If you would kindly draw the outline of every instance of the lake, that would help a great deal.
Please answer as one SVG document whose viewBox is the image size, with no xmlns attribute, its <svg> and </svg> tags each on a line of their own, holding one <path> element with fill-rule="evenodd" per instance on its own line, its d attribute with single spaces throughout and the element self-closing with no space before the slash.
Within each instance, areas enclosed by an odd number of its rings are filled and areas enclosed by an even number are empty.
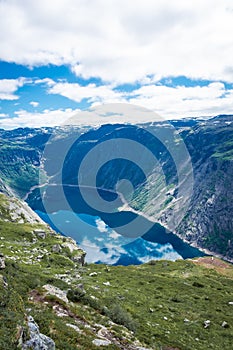
<svg viewBox="0 0 233 350">
<path fill-rule="evenodd" d="M 64 235 L 72 237 L 87 253 L 86 260 L 88 262 L 118 265 L 141 264 L 153 260 L 164 259 L 171 260 L 191 258 L 204 255 L 201 251 L 188 245 L 173 233 L 169 232 L 162 226 L 149 220 L 145 217 L 129 211 L 119 211 L 115 210 L 108 212 L 91 207 L 83 198 L 79 188 L 71 186 L 63 186 L 61 192 L 61 187 L 57 186 L 49 186 L 43 194 L 43 206 L 41 200 L 32 203 L 33 191 L 28 200 L 32 207 L 43 220 L 52 226 L 52 228 Z M 103 190 L 99 190 L 100 196 L 109 202 L 109 207 L 116 198 L 118 194 Z M 92 189 L 87 189 L 87 196 L 92 199 Z M 95 207 L 103 209 L 99 204 L 95 200 Z M 119 201 L 118 206 L 123 204 Z"/>
</svg>

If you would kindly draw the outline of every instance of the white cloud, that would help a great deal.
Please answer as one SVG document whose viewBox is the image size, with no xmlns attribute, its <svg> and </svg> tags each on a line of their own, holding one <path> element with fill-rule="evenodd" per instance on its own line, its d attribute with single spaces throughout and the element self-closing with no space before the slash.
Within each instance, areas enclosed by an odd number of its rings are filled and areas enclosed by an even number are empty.
<svg viewBox="0 0 233 350">
<path fill-rule="evenodd" d="M 213 116 L 220 113 L 231 114 L 233 109 L 233 89 L 226 89 L 223 83 L 212 83 L 206 86 L 185 87 L 183 86 L 171 87 L 155 85 L 144 86 L 132 92 L 130 102 L 137 105 L 152 109 L 163 117 L 169 119 L 173 118 L 188 117 Z"/>
<path fill-rule="evenodd" d="M 15 114 L 16 116 L 12 118 L 1 118 L 0 123 L 0 127 L 7 129 L 11 129 L 19 127 L 33 127 L 52 126 L 59 125 L 65 122 L 69 118 L 70 118 L 80 110 L 76 110 L 68 109 L 63 110 L 59 109 L 57 110 L 44 110 L 43 112 L 33 113 L 23 110 L 16 111 Z"/>
<path fill-rule="evenodd" d="M 16 100 L 20 97 L 15 94 L 15 93 L 18 89 L 18 88 L 23 86 L 27 80 L 28 79 L 23 78 L 19 78 L 17 79 L 1 79 L 0 82 L 0 100 Z"/>
<path fill-rule="evenodd" d="M 136 89 L 129 93 L 115 90 L 112 85 L 98 86 L 94 84 L 90 84 L 86 86 L 80 86 L 79 84 L 50 82 L 48 92 L 54 94 L 59 94 L 77 102 L 80 102 L 86 98 L 93 107 L 103 104 L 109 104 L 113 103 L 113 111 L 115 111 L 115 103 L 130 103 L 150 109 L 166 119 L 186 117 L 210 116 L 220 113 L 232 114 L 233 106 L 233 89 L 227 89 L 223 83 L 219 82 L 214 82 L 204 86 L 184 87 L 186 86 L 167 86 L 151 83 Z M 106 116 L 100 114 L 94 116 L 93 111 L 90 116 L 88 111 L 81 112 L 77 120 L 82 119 L 84 124 L 103 124 L 107 122 L 142 122 L 154 120 L 155 115 L 147 113 L 142 118 L 142 112 L 140 117 L 131 110 L 128 116 L 125 115 L 125 107 L 121 116 L 120 113 L 113 115 L 106 120 Z"/>
<path fill-rule="evenodd" d="M 48 86 L 52 86 L 54 85 L 54 81 L 50 78 L 44 78 L 42 79 L 38 79 L 34 80 L 34 84 L 40 84 L 50 87 Z"/>
<path fill-rule="evenodd" d="M 82 86 L 76 83 L 71 83 L 64 82 L 60 83 L 54 83 L 52 87 L 51 84 L 48 92 L 51 94 L 58 94 L 80 103 L 83 99 L 87 99 L 90 103 L 106 101 L 110 103 L 111 102 L 118 102 L 122 100 L 122 93 L 117 92 L 112 90 L 112 86 L 101 85 L 103 86 L 97 86 L 94 84 L 90 84 L 86 86 Z"/>
<path fill-rule="evenodd" d="M 0 118 L 7 118 L 8 116 L 8 115 L 4 113 L 0 113 Z"/>
<path fill-rule="evenodd" d="M 161 256 L 156 256 L 155 252 L 162 254 L 162 259 L 167 260 L 175 261 L 176 260 L 182 259 L 182 257 L 175 251 L 171 245 L 171 244 L 167 243 L 169 244 L 161 245 L 159 248 L 159 244 L 154 244 L 154 250 L 151 250 L 151 253 L 147 246 L 148 255 L 140 256 L 139 255 L 138 260 L 142 263 L 146 263 L 150 261 L 151 260 L 161 260 Z M 153 242 L 146 243 L 149 245 L 150 248 L 150 244 Z"/>
<path fill-rule="evenodd" d="M 98 230 L 103 233 L 104 232 L 108 232 L 108 228 L 104 221 L 103 221 L 100 219 L 96 219 L 96 225 Z"/>
<path fill-rule="evenodd" d="M 31 101 L 30 104 L 31 105 L 34 107 L 38 107 L 39 106 L 39 102 L 35 101 Z"/>
<path fill-rule="evenodd" d="M 126 254 L 126 252 L 121 246 L 117 246 L 109 247 L 106 253 L 103 249 L 91 241 L 87 238 L 85 238 L 80 242 L 79 243 L 80 247 L 84 249 L 87 254 L 86 256 L 86 260 L 88 263 L 92 263 L 100 261 L 103 263 L 109 264 L 113 264 L 117 262 L 120 257 L 121 254 Z"/>
<path fill-rule="evenodd" d="M 86 101 L 93 107 L 105 103 L 123 103 L 127 102 L 148 108 L 165 118 L 173 118 L 214 115 L 221 113 L 233 113 L 233 88 L 226 88 L 222 81 L 233 82 L 233 36 L 233 10 L 230 0 L 199 0 L 193 1 L 177 0 L 173 2 L 166 0 L 128 0 L 127 5 L 121 0 L 93 0 L 91 4 L 80 0 L 58 0 L 55 7 L 54 2 L 25 0 L 21 2 L 14 0 L 0 1 L 0 59 L 32 66 L 52 63 L 57 65 L 68 64 L 76 74 L 85 78 L 99 77 L 105 82 L 100 86 L 94 83 L 83 86 L 79 84 L 62 81 L 56 82 L 50 78 L 33 78 L 33 81 L 25 78 L 0 80 L 0 99 L 12 101 L 20 99 L 16 91 L 26 83 L 40 84 L 42 89 L 47 89 L 47 94 L 58 94 L 78 103 Z M 1 124 L 5 127 L 56 125 L 71 117 L 75 111 L 67 109 L 55 111 L 47 110 L 36 113 L 30 113 L 24 110 L 17 111 L 11 121 L 8 116 L 1 116 Z M 144 117 L 140 119 L 135 116 L 124 119 L 125 115 L 97 116 L 84 112 L 79 118 L 81 124 L 99 124 L 109 122 L 140 122 L 147 121 Z M 158 81 L 162 76 L 167 78 L 167 83 L 172 82 L 171 78 L 180 75 L 196 79 L 196 87 L 158 85 Z M 139 81 L 141 87 L 129 92 L 117 89 L 120 84 Z M 198 79 L 207 79 L 214 82 L 206 86 L 198 86 Z M 40 106 L 32 96 L 30 104 L 34 107 Z"/>
<path fill-rule="evenodd" d="M 122 236 L 115 231 L 109 228 L 104 221 L 103 221 L 99 218 L 97 219 L 96 220 L 96 224 L 97 228 L 101 233 L 105 233 L 108 234 L 108 237 L 113 239 L 114 240 L 120 239 Z M 115 247 L 115 245 L 109 245 L 106 242 L 105 246 L 109 248 L 111 246 L 111 247 Z M 97 241 L 103 241 L 103 239 L 102 238 L 98 238 Z"/>
<path fill-rule="evenodd" d="M 109 237 L 115 240 L 115 239 L 119 239 L 121 235 L 116 232 L 117 231 L 112 231 L 109 235 Z"/>
<path fill-rule="evenodd" d="M 204 78 L 212 80 L 224 80 L 229 82 L 233 81 L 233 66 L 232 62 L 233 52 L 233 18 L 232 6 L 230 0 L 199 0 L 193 1 L 177 0 L 173 2 L 166 0 L 130 0 L 126 3 L 122 0 L 105 1 L 101 0 L 94 0 L 90 3 L 79 0 L 58 0 L 55 4 L 46 0 L 37 1 L 25 0 L 21 2 L 13 0 L 0 2 L 0 21 L 1 25 L 0 38 L 1 42 L 0 59 L 30 65 L 39 65 L 53 63 L 58 65 L 66 63 L 71 65 L 76 74 L 86 77 L 96 76 L 110 82 L 132 82 L 138 80 L 144 81 L 148 74 L 154 79 L 172 76 L 184 75 L 191 78 Z"/>
<path fill-rule="evenodd" d="M 107 101 L 104 103 L 93 104 L 93 106 L 87 110 L 81 110 L 76 114 L 75 114 L 69 119 L 67 119 L 66 123 L 72 125 L 92 125 L 97 126 L 102 125 L 108 123 L 141 123 L 145 122 L 158 120 L 162 120 L 162 118 L 152 111 L 147 109 L 140 106 L 136 106 L 128 103 L 107 103 Z"/>
</svg>

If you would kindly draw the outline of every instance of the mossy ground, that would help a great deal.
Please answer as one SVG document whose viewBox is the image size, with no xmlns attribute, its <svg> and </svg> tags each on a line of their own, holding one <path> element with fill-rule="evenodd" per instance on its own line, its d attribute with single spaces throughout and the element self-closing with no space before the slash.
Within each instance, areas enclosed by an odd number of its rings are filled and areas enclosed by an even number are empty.
<svg viewBox="0 0 233 350">
<path fill-rule="evenodd" d="M 0 350 L 17 349 L 20 327 L 26 327 L 26 315 L 32 315 L 40 327 L 40 331 L 55 340 L 57 350 L 100 349 L 91 342 L 98 337 L 103 326 L 112 344 L 102 348 L 108 349 L 136 349 L 136 343 L 152 349 L 161 350 L 169 349 L 192 350 L 212 349 L 217 350 L 231 350 L 233 341 L 233 266 L 217 259 L 201 258 L 195 260 L 163 261 L 155 261 L 137 266 L 110 266 L 93 264 L 82 266 L 74 259 L 74 255 L 82 254 L 81 250 L 71 252 L 65 243 L 70 243 L 69 239 L 54 233 L 47 226 L 24 223 L 21 224 L 4 220 L 9 218 L 5 198 L 1 197 L 0 207 L 2 215 L 0 219 L 0 252 L 6 256 L 6 268 L 0 272 Z M 81 296 L 74 302 L 66 302 L 53 295 L 46 294 L 43 286 L 47 284 L 55 286 L 66 292 L 70 289 L 74 291 L 70 295 Z M 37 236 L 32 232 L 38 228 L 43 229 L 46 234 L 45 240 Z M 87 293 L 81 293 L 77 289 L 80 282 Z M 62 248 L 57 253 L 53 250 L 54 245 L 58 245 Z M 206 320 L 210 321 L 209 327 L 203 328 Z M 78 326 L 79 331 L 75 330 L 72 326 Z M 225 327 L 221 326 L 225 321 Z"/>
<path fill-rule="evenodd" d="M 94 277 L 84 276 L 83 279 L 88 293 L 97 297 L 100 303 L 109 307 L 113 304 L 120 304 L 125 310 L 129 312 L 137 324 L 136 334 L 139 339 L 155 349 L 159 349 L 166 344 L 181 349 L 231 349 L 233 338 L 233 305 L 228 305 L 233 299 L 233 291 L 232 268 L 228 269 L 231 276 L 220 275 L 215 269 L 211 270 L 199 265 L 195 265 L 192 261 L 160 261 L 153 264 L 123 267 L 122 266 L 106 268 L 102 265 L 92 265 L 87 268 L 91 271 L 97 271 L 98 275 Z M 210 328 L 204 329 L 204 320 L 211 320 Z M 222 328 L 223 321 L 228 322 L 229 328 Z M 107 281 L 111 282 L 109 287 L 102 284 Z"/>
</svg>

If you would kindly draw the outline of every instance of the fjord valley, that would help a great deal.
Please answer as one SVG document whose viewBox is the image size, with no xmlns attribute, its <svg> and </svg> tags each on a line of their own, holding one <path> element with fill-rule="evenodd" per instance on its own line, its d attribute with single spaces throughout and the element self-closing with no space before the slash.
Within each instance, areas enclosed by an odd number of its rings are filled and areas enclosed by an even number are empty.
<svg viewBox="0 0 233 350">
<path fill-rule="evenodd" d="M 0 333 L 0 349 L 73 350 L 77 349 L 176 350 L 231 349 L 233 338 L 233 266 L 229 263 L 233 260 L 232 180 L 233 166 L 233 116 L 222 115 L 214 118 L 150 123 L 141 125 L 109 124 L 98 127 L 85 127 L 67 126 L 51 128 L 22 128 L 8 131 L 0 130 Z M 143 145 L 143 151 L 135 156 L 135 152 L 120 158 L 122 140 Z M 86 165 L 84 178 L 79 176 L 81 184 L 77 182 L 77 176 L 86 158 L 96 147 L 103 150 Z M 156 162 L 145 172 L 148 150 L 154 155 Z M 185 151 L 180 159 L 170 145 L 179 150 L 183 139 Z M 95 187 L 85 186 L 97 170 Z"/>
<path fill-rule="evenodd" d="M 1 130 L 1 166 L 0 170 L 3 190 L 12 192 L 20 198 L 25 198 L 33 210 L 37 210 L 45 220 L 50 220 L 42 213 L 52 214 L 60 211 L 61 221 L 65 222 L 66 206 L 62 200 L 58 186 L 62 187 L 69 205 L 77 215 L 91 215 L 86 217 L 87 225 L 93 217 L 101 219 L 106 225 L 106 230 L 117 229 L 120 220 L 123 225 L 139 213 L 150 220 L 154 220 L 153 231 L 149 230 L 142 235 L 147 242 L 168 243 L 163 237 L 168 237 L 167 233 L 163 234 L 171 216 L 180 218 L 171 233 L 191 245 L 207 252 L 221 256 L 230 261 L 233 257 L 232 235 L 233 229 L 232 213 L 233 209 L 232 169 L 233 117 L 222 115 L 211 119 L 181 120 L 171 122 L 176 129 L 175 141 L 179 144 L 179 136 L 183 140 L 190 156 L 193 174 L 193 188 L 191 192 L 189 186 L 190 179 L 188 174 L 184 176 L 183 192 L 178 194 L 178 179 L 175 162 L 168 150 L 153 134 L 161 130 L 166 134 L 170 130 L 165 122 L 136 126 L 120 124 L 110 124 L 94 128 L 89 127 L 83 128 L 72 126 L 52 128 L 31 129 L 27 128 L 9 131 Z M 103 198 L 110 203 L 122 192 L 123 196 L 119 200 L 113 214 L 103 212 L 87 204 L 80 193 L 80 186 L 77 186 L 77 174 L 84 158 L 94 148 L 107 142 L 123 139 L 138 142 L 153 153 L 158 161 L 149 171 L 146 178 L 138 165 L 126 159 L 113 159 L 105 163 L 98 172 L 95 184 Z M 110 146 L 98 155 L 98 162 L 105 161 L 106 153 L 114 154 L 114 146 Z M 116 184 L 123 179 L 127 179 L 133 186 L 133 195 L 129 196 L 131 188 L 120 186 L 116 190 Z M 93 160 L 92 165 L 85 171 L 85 179 L 91 178 L 97 161 Z M 62 150 L 69 144 L 70 150 L 63 157 Z M 125 211 L 118 208 L 130 206 L 133 211 Z M 187 206 L 185 213 L 180 213 L 180 208 Z M 72 226 L 67 232 L 74 234 Z M 147 160 L 142 154 L 142 164 Z M 49 151 L 44 151 L 49 144 Z M 127 240 L 121 244 L 131 243 Z M 60 224 L 58 219 L 55 224 Z M 65 229 L 63 224 L 61 231 Z"/>
</svg>

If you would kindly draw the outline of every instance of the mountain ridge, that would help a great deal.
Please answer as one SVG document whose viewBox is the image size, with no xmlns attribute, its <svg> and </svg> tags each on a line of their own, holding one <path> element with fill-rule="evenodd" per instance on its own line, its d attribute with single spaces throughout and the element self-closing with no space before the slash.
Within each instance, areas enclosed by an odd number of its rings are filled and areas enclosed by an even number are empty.
<svg viewBox="0 0 233 350">
<path fill-rule="evenodd" d="M 233 222 L 231 217 L 233 198 L 231 179 L 233 170 L 232 166 L 233 154 L 233 115 L 221 115 L 207 120 L 182 120 L 173 122 L 179 134 L 184 141 L 191 156 L 194 175 L 194 188 L 187 213 L 174 232 L 180 237 L 191 244 L 212 253 L 218 254 L 231 262 L 233 255 Z M 166 189 L 159 186 L 160 179 L 155 177 L 156 169 L 152 173 L 146 186 L 139 171 L 126 162 L 108 164 L 99 175 L 97 186 L 112 190 L 116 182 L 131 173 L 129 179 L 136 188 L 134 196 L 129 203 L 133 208 L 153 217 L 158 218 L 165 227 L 170 214 L 175 213 L 174 204 L 176 200 L 176 180 L 175 167 L 165 150 L 158 144 L 153 148 L 157 157 L 162 162 L 165 172 L 169 175 Z M 32 129 L 20 129 L 0 132 L 2 151 L 0 155 L 2 162 L 0 173 L 5 184 L 16 194 L 22 197 L 34 186 L 38 186 L 39 168 L 41 164 L 42 150 L 51 138 L 52 128 Z M 143 131 L 138 131 L 130 125 L 105 125 L 99 128 L 85 130 L 75 127 L 55 128 L 55 144 L 59 146 L 60 142 L 65 142 L 68 137 L 76 141 L 72 151 L 66 157 L 63 172 L 65 182 L 75 185 L 78 165 L 83 157 L 96 145 L 109 139 L 120 137 L 146 142 L 145 145 L 149 147 L 151 142 L 150 136 L 146 136 L 145 132 L 151 123 L 143 125 Z M 35 190 L 29 197 L 28 201 L 35 210 L 40 204 L 39 192 Z M 152 197 L 157 197 L 160 190 L 168 193 L 156 212 Z M 55 170 L 50 169 L 50 173 L 44 171 L 44 180 L 50 182 L 49 177 L 53 176 L 52 181 L 56 181 Z M 10 160 L 17 158 L 17 165 Z M 156 122 L 154 128 L 160 124 Z M 157 185 L 153 185 L 154 180 Z"/>
</svg>

